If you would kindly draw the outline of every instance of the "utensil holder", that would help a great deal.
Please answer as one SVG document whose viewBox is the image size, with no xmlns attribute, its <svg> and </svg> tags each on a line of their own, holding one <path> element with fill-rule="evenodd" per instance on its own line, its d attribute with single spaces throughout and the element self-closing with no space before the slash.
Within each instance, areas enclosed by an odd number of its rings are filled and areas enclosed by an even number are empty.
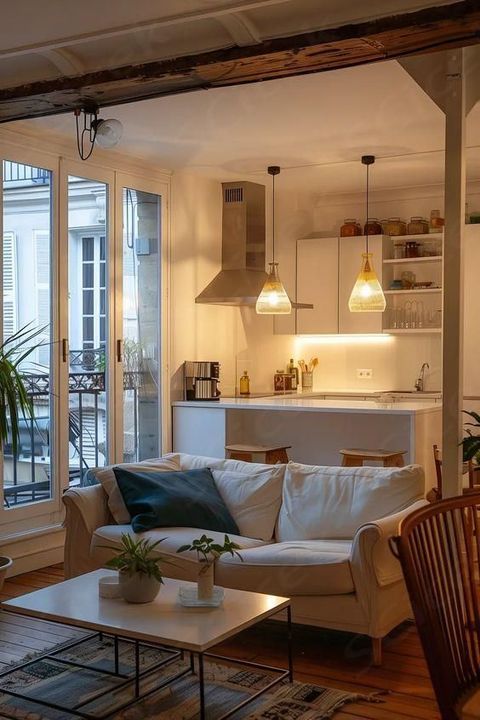
<svg viewBox="0 0 480 720">
<path fill-rule="evenodd" d="M 302 372 L 301 374 L 302 390 L 311 389 L 312 389 L 313 385 L 313 372 Z"/>
</svg>

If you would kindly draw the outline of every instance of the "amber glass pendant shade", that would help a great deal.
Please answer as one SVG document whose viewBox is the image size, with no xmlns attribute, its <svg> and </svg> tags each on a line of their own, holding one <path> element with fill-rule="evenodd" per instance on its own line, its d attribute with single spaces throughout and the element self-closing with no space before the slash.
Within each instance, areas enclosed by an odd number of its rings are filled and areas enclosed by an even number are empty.
<svg viewBox="0 0 480 720">
<path fill-rule="evenodd" d="M 257 314 L 290 314 L 292 308 L 290 300 L 280 279 L 278 273 L 278 263 L 273 262 L 268 264 L 270 268 L 267 279 L 256 302 L 256 310 Z"/>
<path fill-rule="evenodd" d="M 372 264 L 372 253 L 363 253 L 361 268 L 350 296 L 348 305 L 350 312 L 384 312 L 386 307 L 386 300 L 381 286 Z"/>
</svg>

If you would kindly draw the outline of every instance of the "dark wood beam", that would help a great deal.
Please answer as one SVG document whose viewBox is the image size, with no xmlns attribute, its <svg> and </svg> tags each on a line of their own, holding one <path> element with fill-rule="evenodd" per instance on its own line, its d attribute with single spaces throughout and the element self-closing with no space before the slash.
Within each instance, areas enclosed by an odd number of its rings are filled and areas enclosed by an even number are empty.
<svg viewBox="0 0 480 720">
<path fill-rule="evenodd" d="M 457 3 L 335 28 L 268 40 L 251 46 L 229 48 L 177 58 L 115 68 L 74 76 L 69 76 L 13 87 L 0 89 L 0 122 L 16 120 L 67 112 L 87 104 L 103 107 L 191 91 L 267 80 L 336 69 L 473 44 L 480 41 L 480 9 L 478 0 L 463 0 Z"/>
</svg>

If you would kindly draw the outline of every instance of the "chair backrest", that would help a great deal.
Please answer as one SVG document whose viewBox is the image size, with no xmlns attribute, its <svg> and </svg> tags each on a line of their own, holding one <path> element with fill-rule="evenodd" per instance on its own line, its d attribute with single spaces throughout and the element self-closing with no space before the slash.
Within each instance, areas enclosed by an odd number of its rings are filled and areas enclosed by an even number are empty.
<svg viewBox="0 0 480 720">
<path fill-rule="evenodd" d="M 442 480 L 442 464 L 441 451 L 435 443 L 433 446 L 433 451 L 436 474 L 437 482 L 436 495 L 436 499 L 441 499 L 443 495 Z M 474 491 L 475 481 L 474 468 L 472 460 L 469 460 L 463 463 L 463 473 L 464 475 L 468 473 L 468 487 L 469 491 Z"/>
<path fill-rule="evenodd" d="M 399 537 L 395 541 L 430 674 L 443 720 L 460 720 L 456 708 L 464 695 L 480 684 L 480 608 L 478 570 L 480 551 L 480 523 L 477 512 L 480 501 L 480 494 L 470 494 L 440 501 L 424 507 L 408 516 L 402 524 Z"/>
</svg>

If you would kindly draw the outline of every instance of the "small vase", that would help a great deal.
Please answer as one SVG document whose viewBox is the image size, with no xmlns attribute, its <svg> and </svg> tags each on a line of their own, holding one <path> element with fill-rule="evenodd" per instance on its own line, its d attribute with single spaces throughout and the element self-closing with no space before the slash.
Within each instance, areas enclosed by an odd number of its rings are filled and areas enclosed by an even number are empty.
<svg viewBox="0 0 480 720">
<path fill-rule="evenodd" d="M 155 599 L 159 592 L 161 587 L 161 583 L 156 578 L 150 577 L 144 573 L 134 573 L 130 574 L 126 572 L 119 572 L 119 582 L 121 595 L 127 602 L 134 603 L 146 603 L 151 602 Z"/>
<path fill-rule="evenodd" d="M 9 558 L 4 556 L 0 556 L 0 592 L 2 589 L 7 572 L 14 562 Z"/>
<path fill-rule="evenodd" d="M 199 600 L 209 600 L 213 598 L 214 580 L 214 562 L 200 562 L 200 568 L 197 580 L 197 596 Z"/>
</svg>

